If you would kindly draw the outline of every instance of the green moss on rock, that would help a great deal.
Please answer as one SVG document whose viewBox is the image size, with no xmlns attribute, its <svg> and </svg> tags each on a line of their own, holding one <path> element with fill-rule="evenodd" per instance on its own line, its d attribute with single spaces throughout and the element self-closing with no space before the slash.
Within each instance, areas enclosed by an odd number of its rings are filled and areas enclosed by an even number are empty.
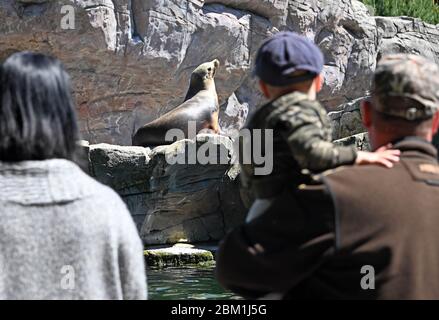
<svg viewBox="0 0 439 320">
<path fill-rule="evenodd" d="M 153 267 L 160 267 L 190 265 L 205 265 L 209 263 L 214 265 L 214 256 L 210 251 L 198 249 L 190 248 L 186 247 L 174 246 L 174 247 L 155 249 L 148 249 L 144 250 L 145 260 L 148 266 Z"/>
</svg>

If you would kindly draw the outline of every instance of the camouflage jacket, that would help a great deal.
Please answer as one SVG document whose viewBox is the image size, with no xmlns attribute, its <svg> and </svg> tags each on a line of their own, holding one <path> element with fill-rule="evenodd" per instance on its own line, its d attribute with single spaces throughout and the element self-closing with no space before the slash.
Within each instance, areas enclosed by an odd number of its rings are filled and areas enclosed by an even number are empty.
<svg viewBox="0 0 439 320">
<path fill-rule="evenodd" d="M 343 165 L 353 164 L 357 155 L 355 147 L 342 147 L 336 146 L 331 142 L 332 132 L 330 121 L 324 108 L 319 102 L 309 100 L 306 94 L 295 92 L 285 95 L 260 107 L 249 119 L 245 127 L 251 131 L 255 129 L 273 129 L 273 169 L 270 175 L 254 175 L 256 166 L 253 161 L 249 164 L 241 163 L 241 179 L 243 187 L 249 189 L 252 195 L 258 198 L 265 198 L 274 196 L 281 192 L 286 185 L 296 186 L 302 183 L 308 183 L 312 172 L 316 173 Z M 271 155 L 265 154 L 265 158 Z M 264 143 L 261 148 L 264 149 Z M 263 154 L 267 152 L 262 150 Z"/>
</svg>

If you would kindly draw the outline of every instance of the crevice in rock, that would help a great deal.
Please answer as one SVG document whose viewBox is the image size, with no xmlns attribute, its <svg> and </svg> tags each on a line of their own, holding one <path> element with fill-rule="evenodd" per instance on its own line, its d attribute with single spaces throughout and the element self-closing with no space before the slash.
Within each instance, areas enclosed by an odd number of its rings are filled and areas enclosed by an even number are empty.
<svg viewBox="0 0 439 320">
<path fill-rule="evenodd" d="M 270 20 L 271 17 L 267 16 L 264 15 L 259 12 L 252 11 L 250 8 L 240 7 L 236 7 L 229 4 L 223 3 L 219 0 L 216 0 L 218 1 L 205 3 L 205 4 L 202 8 L 203 10 L 210 5 L 219 5 L 232 10 L 241 11 L 245 11 L 252 14 L 268 20 Z M 212 11 L 212 12 L 217 13 L 219 12 Z"/>
<path fill-rule="evenodd" d="M 176 16 L 170 15 L 160 11 L 155 10 L 151 10 L 150 13 L 154 13 L 157 15 L 151 15 L 151 17 L 157 19 L 167 22 L 175 22 Z M 195 23 L 194 25 L 194 22 L 187 19 L 186 17 L 184 18 L 181 16 L 177 18 L 179 18 L 179 19 L 183 20 L 193 27 L 197 27 Z M 169 20 L 163 17 L 170 18 Z M 212 12 L 217 13 L 219 12 L 212 11 Z"/>
<path fill-rule="evenodd" d="M 159 233 L 171 229 L 188 222 L 199 220 L 212 216 L 216 216 L 217 212 L 215 211 L 213 212 L 209 212 L 198 216 L 183 220 L 171 225 L 166 226 L 165 228 L 159 229 L 152 229 L 148 231 L 148 234 Z M 159 215 L 164 211 L 160 210 L 151 214 L 147 214 L 147 216 Z M 209 236 L 210 238 L 210 235 L 206 232 Z"/>
<path fill-rule="evenodd" d="M 122 91 L 124 92 L 120 92 L 103 96 L 88 101 L 88 104 L 96 103 L 97 102 L 101 102 L 110 99 L 123 97 L 128 96 L 136 96 L 149 95 L 152 93 L 149 91 Z"/>
<path fill-rule="evenodd" d="M 27 12 L 30 11 L 39 12 L 39 14 L 45 12 L 50 4 L 49 2 L 15 2 L 14 7 L 15 11 L 16 9 L 17 16 L 21 18 L 26 15 Z"/>
<path fill-rule="evenodd" d="M 216 192 L 217 195 L 219 200 L 219 208 L 218 208 L 222 221 L 222 230 L 224 234 L 224 236 L 227 232 L 226 228 L 227 230 L 226 222 L 225 213 L 222 206 L 223 200 L 221 196 L 221 183 L 224 183 L 224 178 L 227 176 L 225 175 L 224 175 L 221 180 L 221 182 L 217 185 Z"/>
<path fill-rule="evenodd" d="M 143 39 L 138 31 L 135 19 L 134 12 L 134 0 L 128 0 L 128 6 L 130 21 L 130 35 L 131 39 L 137 42 L 137 41 L 144 42 L 144 39 Z"/>
<path fill-rule="evenodd" d="M 115 10 L 115 7 L 113 3 L 113 7 L 103 4 L 97 4 L 95 5 L 86 6 L 82 9 L 86 10 L 95 9 L 102 7 L 109 8 L 107 9 Z"/>
</svg>

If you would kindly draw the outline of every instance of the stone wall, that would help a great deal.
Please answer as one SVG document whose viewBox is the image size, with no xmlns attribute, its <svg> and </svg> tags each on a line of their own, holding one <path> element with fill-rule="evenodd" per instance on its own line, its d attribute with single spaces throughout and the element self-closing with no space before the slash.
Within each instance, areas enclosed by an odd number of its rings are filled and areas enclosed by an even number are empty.
<svg viewBox="0 0 439 320">
<path fill-rule="evenodd" d="M 90 175 L 117 191 L 127 205 L 137 225 L 144 243 L 148 245 L 155 244 L 174 243 L 179 241 L 198 242 L 220 240 L 227 231 L 244 221 L 246 210 L 240 198 L 238 173 L 238 168 L 229 164 L 233 151 L 230 139 L 224 136 L 199 134 L 196 141 L 182 140 L 168 146 L 161 146 L 153 149 L 137 147 L 128 147 L 105 144 L 99 144 L 86 146 Z M 199 153 L 212 152 L 211 164 L 170 164 L 175 157 L 187 155 L 189 147 L 196 147 Z"/>
<path fill-rule="evenodd" d="M 34 50 L 54 54 L 63 61 L 72 76 L 83 138 L 93 143 L 108 143 L 129 145 L 134 131 L 145 122 L 152 120 L 179 104 L 184 97 L 191 71 L 202 62 L 218 58 L 223 64 L 217 76 L 217 84 L 221 105 L 220 123 L 224 132 L 241 126 L 252 109 L 263 101 L 250 74 L 254 56 L 264 38 L 280 30 L 292 30 L 304 34 L 318 44 L 325 54 L 325 86 L 320 98 L 330 110 L 339 109 L 339 105 L 366 95 L 370 85 L 370 77 L 380 56 L 390 52 L 411 52 L 425 55 L 439 62 L 439 29 L 415 19 L 372 17 L 361 2 L 353 0 L 112 0 L 0 0 L 0 60 L 17 50 Z M 75 10 L 75 30 L 61 29 L 62 5 L 72 5 Z"/>
<path fill-rule="evenodd" d="M 333 140 L 337 140 L 353 135 L 365 132 L 367 130 L 362 126 L 361 109 L 361 102 L 366 98 L 362 97 L 364 98 L 359 98 L 345 104 L 341 105 L 337 111 L 329 112 L 328 116 L 329 116 L 333 130 Z"/>
</svg>

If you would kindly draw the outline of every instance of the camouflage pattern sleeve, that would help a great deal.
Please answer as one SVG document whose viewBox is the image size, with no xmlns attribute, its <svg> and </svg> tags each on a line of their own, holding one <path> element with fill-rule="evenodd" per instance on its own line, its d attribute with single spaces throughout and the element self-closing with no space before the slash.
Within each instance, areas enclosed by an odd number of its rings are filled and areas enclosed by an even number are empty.
<svg viewBox="0 0 439 320">
<path fill-rule="evenodd" d="M 357 156 L 357 152 L 355 146 L 349 147 L 335 146 L 331 141 L 331 127 L 328 116 L 322 106 L 318 105 L 296 105 L 288 107 L 279 113 L 276 121 L 275 130 L 279 130 L 287 141 L 294 157 L 302 169 L 307 169 L 313 172 L 319 172 L 337 167 L 343 165 L 353 164 Z M 307 104 L 314 104 L 319 102 L 312 102 L 308 101 Z"/>
</svg>

